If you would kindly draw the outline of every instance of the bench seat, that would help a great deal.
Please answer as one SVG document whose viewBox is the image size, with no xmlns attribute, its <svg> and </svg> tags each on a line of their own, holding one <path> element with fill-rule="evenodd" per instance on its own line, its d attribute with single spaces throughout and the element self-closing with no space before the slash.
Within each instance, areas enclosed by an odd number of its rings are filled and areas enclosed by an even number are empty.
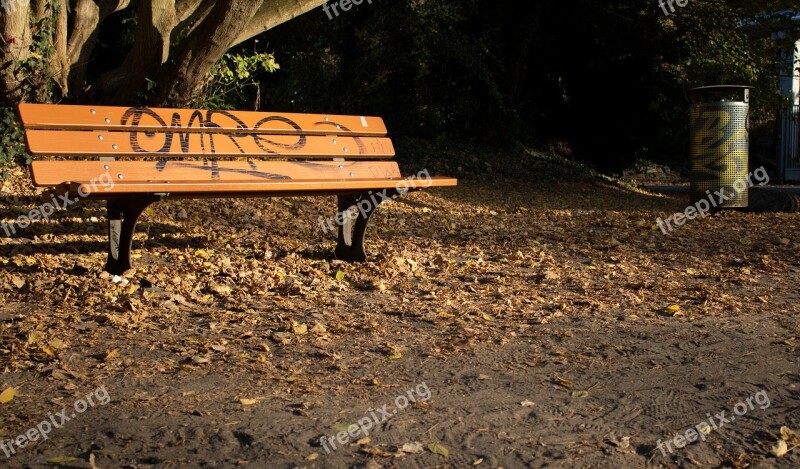
<svg viewBox="0 0 800 469">
<path fill-rule="evenodd" d="M 206 162 L 172 161 L 165 162 L 119 161 L 35 161 L 30 164 L 34 185 L 41 187 L 54 187 L 59 194 L 66 192 L 78 197 L 78 186 L 84 186 L 81 197 L 106 199 L 113 194 L 120 195 L 150 193 L 169 193 L 171 198 L 204 195 L 216 197 L 229 193 L 249 194 L 290 192 L 294 195 L 316 195 L 335 194 L 346 191 L 376 190 L 406 187 L 410 190 L 431 187 L 453 186 L 456 182 L 453 178 L 431 177 L 423 180 L 403 178 L 394 162 L 249 162 L 227 161 L 210 163 Z M 101 175 L 106 173 L 113 179 L 113 187 L 92 186 L 89 175 Z"/>
<path fill-rule="evenodd" d="M 398 186 L 408 188 L 409 191 L 433 187 L 452 187 L 451 178 L 432 177 L 425 181 L 404 178 L 398 179 L 367 179 L 329 180 L 319 179 L 278 181 L 270 182 L 247 181 L 207 182 L 182 181 L 125 182 L 117 183 L 109 191 L 99 187 L 93 191 L 86 183 L 82 184 L 88 190 L 82 190 L 80 196 L 88 192 L 88 198 L 108 199 L 112 195 L 163 194 L 165 198 L 217 198 L 241 196 L 296 196 L 335 195 L 347 192 L 360 192 L 366 190 L 392 189 Z M 56 193 L 69 193 L 75 196 L 79 195 L 80 182 L 56 186 Z"/>
</svg>

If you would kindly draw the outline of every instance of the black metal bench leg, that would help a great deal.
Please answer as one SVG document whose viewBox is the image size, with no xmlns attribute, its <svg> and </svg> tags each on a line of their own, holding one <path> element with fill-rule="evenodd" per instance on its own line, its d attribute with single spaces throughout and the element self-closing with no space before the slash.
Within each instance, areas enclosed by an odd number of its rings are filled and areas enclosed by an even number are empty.
<svg viewBox="0 0 800 469">
<path fill-rule="evenodd" d="M 343 221 L 339 225 L 337 246 L 335 250 L 335 258 L 351 262 L 365 262 L 367 257 L 364 247 L 364 242 L 367 225 L 372 214 L 383 201 L 395 198 L 399 193 L 396 189 L 377 192 L 369 192 L 353 195 L 338 195 L 338 212 L 337 219 Z"/>
<path fill-rule="evenodd" d="M 104 270 L 113 275 L 121 275 L 127 270 L 131 268 L 130 253 L 136 224 L 142 212 L 152 203 L 159 201 L 162 197 L 144 195 L 141 196 L 110 200 L 107 201 L 109 243 L 108 256 Z"/>
</svg>

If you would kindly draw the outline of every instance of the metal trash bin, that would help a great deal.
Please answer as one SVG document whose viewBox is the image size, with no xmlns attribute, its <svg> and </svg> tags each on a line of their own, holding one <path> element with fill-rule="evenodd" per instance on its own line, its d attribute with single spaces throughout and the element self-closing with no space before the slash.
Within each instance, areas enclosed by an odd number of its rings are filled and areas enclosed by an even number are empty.
<svg viewBox="0 0 800 469">
<path fill-rule="evenodd" d="M 748 179 L 749 157 L 749 103 L 751 86 L 708 86 L 691 89 L 689 93 L 692 104 L 690 112 L 690 134 L 691 142 L 690 157 L 690 204 L 695 204 L 704 199 L 708 201 L 714 209 L 725 208 L 746 208 L 749 202 L 749 183 Z"/>
</svg>

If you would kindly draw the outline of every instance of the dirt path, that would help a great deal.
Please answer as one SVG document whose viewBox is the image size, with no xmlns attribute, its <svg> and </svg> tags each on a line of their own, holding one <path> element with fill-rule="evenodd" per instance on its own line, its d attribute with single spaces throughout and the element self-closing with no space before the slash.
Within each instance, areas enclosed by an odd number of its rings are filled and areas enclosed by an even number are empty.
<svg viewBox="0 0 800 469">
<path fill-rule="evenodd" d="M 281 383 L 218 364 L 213 371 L 183 370 L 173 375 L 125 376 L 105 384 L 112 401 L 91 409 L 51 433 L 49 442 L 21 451 L 6 461 L 10 467 L 41 467 L 46 458 L 71 455 L 86 459 L 93 453 L 98 467 L 221 467 L 249 462 L 256 467 L 311 467 L 389 466 L 404 467 L 465 467 L 482 460 L 482 467 L 639 467 L 647 465 L 716 467 L 749 463 L 756 467 L 796 467 L 800 460 L 796 454 L 778 461 L 767 453 L 774 439 L 767 432 L 800 425 L 800 353 L 783 342 L 787 330 L 799 330 L 800 317 L 796 313 L 779 319 L 756 316 L 691 321 L 572 318 L 526 328 L 504 344 L 484 344 L 450 358 L 432 358 L 411 350 L 403 358 L 388 362 L 366 342 L 326 351 L 356 361 L 372 362 L 373 366 L 356 366 L 328 376 L 326 389 L 296 390 L 292 383 Z M 724 418 L 735 417 L 736 405 L 753 396 L 753 408 L 687 447 L 663 456 L 655 444 L 698 425 L 725 410 Z M 398 448 L 412 448 L 417 441 L 425 448 L 436 442 L 449 451 L 448 458 L 426 451 L 398 456 Z M 343 447 L 332 436 L 359 420 L 363 427 Z M 279 361 L 297 359 L 298 352 L 290 347 L 275 352 Z M 48 394 L 47 387 L 30 382 L 27 392 Z M 258 401 L 250 406 L 234 402 L 237 396 L 250 396 Z M 320 435 L 329 433 L 335 443 L 320 447 Z M 314 361 L 315 351 L 303 349 L 301 361 Z M 326 365 L 310 365 L 312 373 L 324 373 Z M 157 351 L 139 350 L 144 361 Z M 55 411 L 61 407 L 52 401 L 45 408 Z M 417 402 L 406 405 L 409 390 Z"/>
<path fill-rule="evenodd" d="M 102 266 L 100 207 L 76 208 L 53 223 L 35 225 L 19 237 L 0 239 L 2 302 L 0 309 L 0 390 L 13 386 L 17 395 L 0 408 L 2 440 L 9 440 L 33 427 L 90 394 L 96 402 L 41 440 L 0 459 L 7 467 L 44 467 L 52 457 L 75 457 L 63 467 L 468 467 L 798 467 L 800 448 L 776 459 L 770 452 L 783 426 L 800 431 L 800 260 L 799 215 L 727 213 L 691 223 L 665 237 L 655 226 L 655 218 L 682 209 L 685 201 L 601 184 L 506 184 L 481 187 L 467 183 L 455 191 L 412 195 L 378 213 L 369 244 L 376 256 L 371 264 L 349 265 L 330 259 L 331 238 L 315 231 L 316 217 L 329 211 L 331 200 L 214 201 L 210 205 L 162 204 L 149 214 L 136 243 L 145 243 L 128 286 L 96 278 Z M 677 434 L 693 437 L 698 439 L 682 449 Z"/>
</svg>

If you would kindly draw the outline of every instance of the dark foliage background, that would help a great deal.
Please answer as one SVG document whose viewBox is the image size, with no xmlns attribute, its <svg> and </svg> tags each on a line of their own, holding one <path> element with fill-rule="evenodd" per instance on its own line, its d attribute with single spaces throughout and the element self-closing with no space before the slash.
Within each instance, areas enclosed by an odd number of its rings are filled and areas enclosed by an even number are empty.
<svg viewBox="0 0 800 469">
<path fill-rule="evenodd" d="M 512 3 L 483 0 L 395 1 L 377 0 L 370 5 L 365 3 L 331 20 L 321 11 L 312 12 L 267 33 L 260 41 L 276 52 L 283 69 L 263 83 L 261 105 L 266 108 L 310 112 L 368 113 L 384 116 L 394 135 L 506 146 L 520 141 L 562 150 L 605 170 L 622 168 L 642 159 L 670 162 L 686 162 L 688 88 L 714 84 L 744 84 L 757 87 L 753 101 L 755 131 L 771 135 L 774 126 L 769 125 L 780 102 L 777 77 L 779 73 L 778 44 L 763 34 L 748 34 L 741 26 L 744 19 L 757 17 L 762 24 L 779 20 L 762 14 L 798 6 L 797 2 L 729 2 L 696 0 L 666 17 L 655 0 L 603 2 L 587 0 Z"/>
<path fill-rule="evenodd" d="M 373 0 L 371 4 L 365 1 L 331 20 L 319 7 L 232 48 L 209 73 L 204 86 L 183 101 L 194 106 L 295 112 L 370 114 L 384 117 L 393 136 L 409 142 L 419 139 L 440 144 L 511 146 L 521 143 L 582 160 L 602 170 L 619 170 L 641 161 L 687 164 L 687 89 L 714 84 L 742 84 L 754 86 L 753 114 L 754 158 L 771 162 L 775 115 L 781 105 L 778 87 L 780 42 L 769 37 L 770 25 L 786 20 L 787 14 L 800 7 L 797 0 L 746 1 L 696 0 L 666 16 L 656 0 L 547 0 L 532 2 L 501 2 L 486 0 Z M 28 59 L 27 100 L 73 102 L 104 102 L 95 84 L 122 64 L 135 42 L 137 15 L 133 6 L 109 15 L 98 24 L 98 41 L 86 69 L 88 87 L 62 95 L 56 86 L 47 83 L 48 61 Z M 0 147 L 0 161 L 24 162 L 13 126 L 13 107 L 0 108 L 0 129 L 17 144 Z M 131 104 L 172 105 L 171 100 L 159 100 L 160 76 L 147 78 Z M 48 53 L 46 22 L 40 22 L 40 41 L 34 45 L 39 57 Z M 179 47 L 184 37 L 179 29 L 172 39 L 171 48 Z"/>
</svg>

